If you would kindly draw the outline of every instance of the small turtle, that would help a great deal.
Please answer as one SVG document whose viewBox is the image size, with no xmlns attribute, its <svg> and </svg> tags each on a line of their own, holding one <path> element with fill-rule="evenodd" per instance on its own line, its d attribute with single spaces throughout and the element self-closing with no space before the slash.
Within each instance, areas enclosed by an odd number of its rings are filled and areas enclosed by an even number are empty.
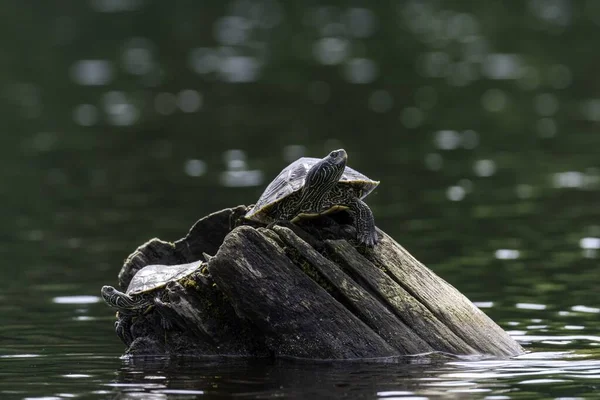
<svg viewBox="0 0 600 400">
<path fill-rule="evenodd" d="M 118 310 L 120 318 L 115 324 L 115 331 L 122 341 L 128 345 L 132 340 L 130 330 L 132 318 L 137 315 L 143 314 L 151 308 L 155 303 L 156 291 L 166 286 L 169 282 L 180 280 L 190 275 L 196 271 L 202 266 L 202 262 L 198 261 L 187 264 L 173 265 L 149 265 L 139 270 L 133 277 L 125 294 L 111 286 L 103 286 L 101 290 L 101 296 L 108 305 Z"/>
<path fill-rule="evenodd" d="M 269 224 L 279 221 L 287 221 L 296 222 L 301 218 L 319 215 L 341 210 L 349 210 L 354 217 L 358 241 L 362 244 L 373 247 L 378 241 L 373 215 L 370 209 L 362 200 L 378 186 L 379 181 L 374 181 L 355 170 L 346 166 L 347 152 L 343 149 L 333 151 L 322 159 L 304 157 L 295 161 L 284 169 L 267 187 L 255 205 L 246 213 L 245 218 Z"/>
</svg>

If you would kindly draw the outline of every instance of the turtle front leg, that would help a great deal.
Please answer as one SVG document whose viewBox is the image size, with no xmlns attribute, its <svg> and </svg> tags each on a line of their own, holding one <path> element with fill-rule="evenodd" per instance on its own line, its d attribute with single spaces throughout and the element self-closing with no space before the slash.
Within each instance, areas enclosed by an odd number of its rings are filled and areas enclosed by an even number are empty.
<svg viewBox="0 0 600 400">
<path fill-rule="evenodd" d="M 354 217 L 357 231 L 357 239 L 360 243 L 369 247 L 373 247 L 379 240 L 379 238 L 375 226 L 374 217 L 371 210 L 363 201 L 358 198 L 354 198 L 348 205 Z"/>
<path fill-rule="evenodd" d="M 173 329 L 174 325 L 172 321 L 168 318 L 168 314 L 172 309 L 170 305 L 162 300 L 159 295 L 154 298 L 154 303 L 160 317 L 160 324 L 166 335 L 166 331 Z"/>
<path fill-rule="evenodd" d="M 114 325 L 116 334 L 126 346 L 130 346 L 133 341 L 133 336 L 131 330 L 132 317 L 128 315 L 123 315 L 119 314 L 119 316 Z"/>
</svg>

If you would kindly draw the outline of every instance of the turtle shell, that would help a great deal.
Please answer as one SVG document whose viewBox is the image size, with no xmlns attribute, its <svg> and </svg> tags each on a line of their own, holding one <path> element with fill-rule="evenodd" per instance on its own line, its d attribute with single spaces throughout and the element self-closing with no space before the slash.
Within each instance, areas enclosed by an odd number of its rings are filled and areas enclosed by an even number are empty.
<svg viewBox="0 0 600 400">
<path fill-rule="evenodd" d="M 186 264 L 172 265 L 149 265 L 139 270 L 132 279 L 127 290 L 127 295 L 134 295 L 148 292 L 162 287 L 172 280 L 178 280 L 193 273 L 202 265 L 201 260 Z"/>
<path fill-rule="evenodd" d="M 322 160 L 318 158 L 304 157 L 295 161 L 285 168 L 280 173 L 267 187 L 255 205 L 247 213 L 245 217 L 250 219 L 261 220 L 261 214 L 268 212 L 271 207 L 276 203 L 282 201 L 293 193 L 299 191 L 304 185 L 307 174 L 311 167 Z M 338 184 L 345 185 L 356 190 L 360 190 L 360 199 L 364 198 L 370 193 L 379 185 L 379 181 L 372 180 L 363 174 L 347 166 Z"/>
</svg>

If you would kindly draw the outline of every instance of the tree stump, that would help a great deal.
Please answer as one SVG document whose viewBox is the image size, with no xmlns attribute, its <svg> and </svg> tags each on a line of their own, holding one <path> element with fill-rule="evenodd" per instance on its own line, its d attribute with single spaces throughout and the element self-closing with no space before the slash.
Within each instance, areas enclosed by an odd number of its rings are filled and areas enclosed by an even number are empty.
<svg viewBox="0 0 600 400">
<path fill-rule="evenodd" d="M 173 265 L 205 260 L 196 273 L 179 282 L 171 282 L 157 292 L 154 308 L 135 318 L 131 328 L 132 343 L 126 343 L 128 354 L 165 354 L 299 357 L 314 359 L 361 359 L 420 354 L 434 351 L 464 355 L 516 356 L 524 352 L 520 345 L 458 291 L 414 258 L 401 246 L 379 229 L 381 242 L 372 249 L 356 246 L 354 232 L 344 212 L 268 229 L 242 219 L 248 207 L 239 206 L 211 214 L 199 220 L 184 238 L 173 243 L 154 239 L 139 247 L 126 261 L 119 274 L 119 285 L 124 291 L 138 269 L 151 264 Z"/>
</svg>

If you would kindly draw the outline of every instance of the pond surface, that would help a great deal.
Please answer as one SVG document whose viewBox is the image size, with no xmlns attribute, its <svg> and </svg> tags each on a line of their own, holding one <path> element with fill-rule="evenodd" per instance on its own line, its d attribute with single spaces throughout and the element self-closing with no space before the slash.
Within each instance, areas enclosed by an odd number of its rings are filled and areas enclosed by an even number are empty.
<svg viewBox="0 0 600 400">
<path fill-rule="evenodd" d="M 494 399 L 597 398 L 600 390 L 600 132 L 600 65 L 594 39 L 599 33 L 600 3 L 593 1 L 439 1 L 357 2 L 343 9 L 320 1 L 292 7 L 281 1 L 169 2 L 95 0 L 68 2 L 58 8 L 11 0 L 0 3 L 0 114 L 3 128 L 0 134 L 0 259 L 0 399 L 241 397 L 246 398 L 481 398 Z M 152 236 L 172 241 L 182 237 L 198 218 L 225 207 L 254 203 L 268 182 L 289 162 L 303 155 L 319 157 L 340 146 L 349 152 L 349 165 L 382 183 L 367 199 L 378 225 L 426 265 L 465 294 L 530 352 L 511 360 L 473 359 L 436 355 L 372 362 L 253 361 L 234 359 L 123 359 L 123 347 L 113 331 L 114 313 L 98 298 L 101 285 L 114 284 L 123 259 Z"/>
</svg>

